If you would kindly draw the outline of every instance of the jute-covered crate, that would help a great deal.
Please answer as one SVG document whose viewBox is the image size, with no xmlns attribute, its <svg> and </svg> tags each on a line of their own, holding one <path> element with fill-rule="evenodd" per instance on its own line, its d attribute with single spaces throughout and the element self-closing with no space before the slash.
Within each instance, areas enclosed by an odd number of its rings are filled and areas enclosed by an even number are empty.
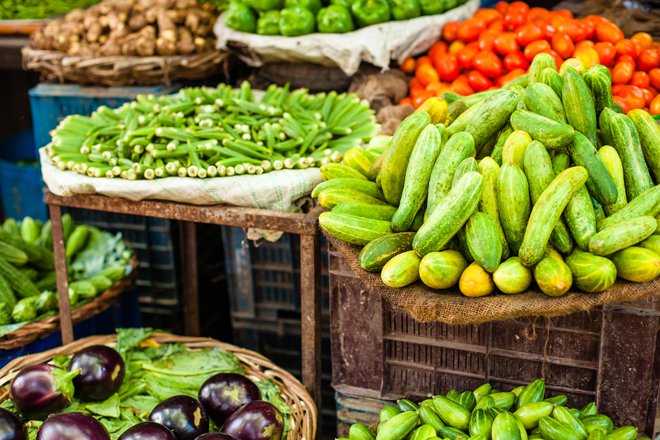
<svg viewBox="0 0 660 440">
<path fill-rule="evenodd" d="M 473 298 L 465 298 L 465 304 L 459 306 L 451 301 L 461 301 L 458 294 L 429 293 L 436 296 L 424 310 L 421 306 L 412 313 L 394 305 L 390 297 L 374 290 L 371 279 L 348 264 L 346 256 L 335 248 L 330 254 L 330 300 L 333 385 L 337 392 L 362 398 L 391 399 L 406 397 L 418 399 L 453 389 L 462 390 L 473 389 L 487 381 L 499 389 L 508 390 L 539 377 L 544 377 L 548 395 L 566 394 L 575 407 L 595 400 L 600 411 L 611 416 L 616 425 L 635 424 L 643 433 L 654 434 L 660 376 L 660 351 L 657 346 L 660 311 L 660 298 L 652 294 L 642 301 L 597 306 L 589 311 L 569 310 L 561 316 L 530 316 L 521 310 L 508 319 L 504 316 L 489 319 L 482 309 L 482 319 L 466 323 L 466 319 L 476 319 L 470 303 L 477 305 Z M 399 306 L 415 291 L 400 289 Z M 432 319 L 419 319 L 424 311 L 434 314 Z M 430 310 L 443 300 L 447 302 L 444 308 Z M 443 309 L 447 316 L 437 316 Z"/>
</svg>

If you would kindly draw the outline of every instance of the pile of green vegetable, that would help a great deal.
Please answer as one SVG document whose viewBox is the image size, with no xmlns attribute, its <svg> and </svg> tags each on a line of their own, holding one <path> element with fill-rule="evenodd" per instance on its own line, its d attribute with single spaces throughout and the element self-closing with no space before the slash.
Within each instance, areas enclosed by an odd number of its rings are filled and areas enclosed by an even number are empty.
<svg viewBox="0 0 660 440">
<path fill-rule="evenodd" d="M 238 31 L 263 35 L 302 36 L 316 32 L 325 33 L 347 33 L 359 28 L 395 20 L 408 20 L 424 15 L 434 15 L 442 13 L 463 4 L 467 0 L 328 0 L 248 0 L 236 0 L 231 1 L 224 17 L 225 25 Z"/>
<path fill-rule="evenodd" d="M 0 337 L 17 330 L 29 322 L 41 320 L 55 314 L 58 308 L 57 288 L 52 249 L 51 221 L 43 223 L 26 216 L 20 223 L 12 219 L 7 219 L 0 228 Z M 62 219 L 69 273 L 69 299 L 73 307 L 81 305 L 94 299 L 132 271 L 130 261 L 132 253 L 120 234 L 114 235 L 84 224 L 76 225 L 70 215 L 65 214 Z"/>
<path fill-rule="evenodd" d="M 192 350 L 181 344 L 160 344 L 151 338 L 152 328 L 133 328 L 129 329 L 117 329 L 117 341 L 115 349 L 124 364 L 116 366 L 123 371 L 123 380 L 119 379 L 118 389 L 104 400 L 82 399 L 79 392 L 73 393 L 77 374 L 73 370 L 66 376 L 72 356 L 58 356 L 49 364 L 59 369 L 52 374 L 60 374 L 58 386 L 62 389 L 53 390 L 50 394 L 65 393 L 66 406 L 55 413 L 80 413 L 91 416 L 102 424 L 111 439 L 115 440 L 130 428 L 148 420 L 150 414 L 159 403 L 174 396 L 187 396 L 197 399 L 200 388 L 212 376 L 221 373 L 246 374 L 239 359 L 231 352 L 216 348 Z M 283 416 L 284 428 L 283 439 L 290 428 L 291 410 L 282 398 L 279 386 L 273 380 L 267 379 L 256 382 L 261 398 L 276 407 Z M 45 417 L 36 417 L 27 422 L 28 438 L 34 440 Z M 0 403 L 0 407 L 17 414 L 22 413 L 12 400 L 7 399 Z M 29 384 L 15 386 L 12 382 L 12 389 L 29 386 Z M 220 429 L 211 422 L 210 430 Z M 66 386 L 64 377 L 69 381 L 75 382 Z M 105 370 L 103 374 L 106 382 L 115 378 L 105 378 Z M 12 396 L 16 399 L 24 396 Z M 243 396 L 236 396 L 237 400 Z"/>
<path fill-rule="evenodd" d="M 171 176 L 203 178 L 265 173 L 273 170 L 314 167 L 341 160 L 343 152 L 370 139 L 379 130 L 374 114 L 367 103 L 350 94 L 310 94 L 302 89 L 290 92 L 288 87 L 270 86 L 260 99 L 256 99 L 248 82 L 243 82 L 238 91 L 222 83 L 216 88 L 183 88 L 177 94 L 161 96 L 145 95 L 114 110 L 102 106 L 89 117 L 77 115 L 66 117 L 54 131 L 52 141 L 46 148 L 46 152 L 61 170 L 71 170 L 93 177 L 136 179 L 152 179 Z"/>
<path fill-rule="evenodd" d="M 75 0 L 71 1 L 57 0 L 2 0 L 0 3 L 0 20 L 16 20 L 45 19 L 65 14 L 74 9 L 80 8 L 84 8 L 97 3 L 101 0 Z"/>
<path fill-rule="evenodd" d="M 381 409 L 375 435 L 366 425 L 353 424 L 349 430 L 349 437 L 338 440 L 436 440 L 440 439 L 463 440 L 606 440 L 636 440 L 638 430 L 631 425 L 615 429 L 612 420 L 606 415 L 600 414 L 594 402 L 589 403 L 580 409 L 566 407 L 568 400 L 566 394 L 546 398 L 544 379 L 538 379 L 525 386 L 520 386 L 508 392 L 498 391 L 486 383 L 473 391 L 460 392 L 451 389 L 445 396 L 437 395 L 418 404 L 406 399 L 398 401 L 396 406 L 386 406 Z"/>
<path fill-rule="evenodd" d="M 600 292 L 612 287 L 617 277 L 634 282 L 650 282 L 660 275 L 660 235 L 657 229 L 660 205 L 660 127 L 650 114 L 640 109 L 624 114 L 612 100 L 610 71 L 600 64 L 580 73 L 568 59 L 558 71 L 553 57 L 542 53 L 533 60 L 529 72 L 501 90 L 489 91 L 456 100 L 448 106 L 443 100 L 433 97 L 402 123 L 384 154 L 375 161 L 359 149 L 345 153 L 344 164 L 328 164 L 323 183 L 313 193 L 329 211 L 320 215 L 320 224 L 328 233 L 341 240 L 363 246 L 359 262 L 367 271 L 380 272 L 383 283 L 391 287 L 403 287 L 419 280 L 432 289 L 448 289 L 457 284 L 463 295 L 474 297 L 489 295 L 497 288 L 504 294 L 525 293 L 534 279 L 540 290 L 550 296 L 563 296 L 573 285 L 584 292 Z"/>
</svg>

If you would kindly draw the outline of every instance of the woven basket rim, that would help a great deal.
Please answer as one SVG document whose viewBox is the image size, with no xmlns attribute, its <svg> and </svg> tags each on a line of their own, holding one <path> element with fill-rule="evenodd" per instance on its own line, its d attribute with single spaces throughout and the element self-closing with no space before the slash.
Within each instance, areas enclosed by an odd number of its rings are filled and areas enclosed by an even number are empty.
<svg viewBox="0 0 660 440">
<path fill-rule="evenodd" d="M 137 268 L 139 264 L 137 259 L 134 255 L 130 262 L 132 269 L 131 273 L 120 280 L 116 282 L 101 294 L 97 296 L 92 300 L 78 307 L 71 309 L 71 319 L 74 324 L 98 314 L 108 309 L 115 301 L 118 297 L 122 294 L 132 285 L 137 273 Z M 0 350 L 7 350 L 21 347 L 51 334 L 60 329 L 60 321 L 59 314 L 37 321 L 27 324 L 15 331 L 7 334 L 0 338 Z"/>
<path fill-rule="evenodd" d="M 180 343 L 192 350 L 206 348 L 219 348 L 232 352 L 241 362 L 247 377 L 258 379 L 272 379 L 279 385 L 282 391 L 282 396 L 292 410 L 291 422 L 292 428 L 288 434 L 286 440 L 314 440 L 316 434 L 317 410 L 313 400 L 304 386 L 290 373 L 275 364 L 267 358 L 253 351 L 222 342 L 211 338 L 181 336 L 165 333 L 155 332 L 149 337 L 159 343 Z M 113 346 L 116 342 L 116 334 L 93 336 L 79 339 L 69 344 L 38 353 L 16 358 L 11 361 L 0 370 L 0 401 L 7 399 L 9 392 L 7 386 L 20 370 L 26 367 L 47 362 L 59 355 L 70 355 L 84 348 L 96 345 L 106 345 Z"/>
<path fill-rule="evenodd" d="M 23 68 L 39 72 L 45 80 L 67 81 L 85 84 L 97 84 L 111 86 L 169 84 L 176 80 L 188 80 L 203 79 L 221 71 L 228 77 L 228 63 L 229 53 L 212 49 L 199 53 L 186 55 L 156 56 L 141 57 L 137 56 L 74 56 L 58 51 L 37 49 L 26 45 L 21 49 Z"/>
</svg>

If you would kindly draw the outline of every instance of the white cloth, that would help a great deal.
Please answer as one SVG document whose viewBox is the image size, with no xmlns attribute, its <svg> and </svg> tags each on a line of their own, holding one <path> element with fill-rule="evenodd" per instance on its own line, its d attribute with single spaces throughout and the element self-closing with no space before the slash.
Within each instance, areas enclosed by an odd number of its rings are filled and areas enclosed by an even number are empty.
<svg viewBox="0 0 660 440">
<path fill-rule="evenodd" d="M 237 206 L 286 211 L 291 210 L 293 203 L 300 198 L 310 193 L 315 186 L 322 181 L 320 170 L 316 167 L 302 170 L 283 170 L 257 175 L 246 175 L 227 177 L 206 178 L 170 177 L 151 180 L 128 180 L 116 178 L 93 178 L 70 171 L 61 171 L 55 166 L 42 147 L 40 157 L 43 179 L 50 191 L 59 196 L 71 196 L 81 194 L 95 194 L 128 199 L 133 201 L 150 200 L 172 201 L 200 205 L 227 204 Z"/>
<path fill-rule="evenodd" d="M 316 33 L 298 37 L 265 36 L 237 31 L 226 26 L 222 16 L 217 20 L 214 29 L 217 39 L 217 48 L 223 50 L 234 49 L 245 62 L 256 67 L 268 62 L 304 62 L 340 68 L 347 76 L 351 76 L 357 72 L 362 61 L 367 62 L 386 70 L 392 59 L 400 63 L 408 56 L 419 54 L 427 50 L 439 39 L 443 26 L 449 21 L 462 21 L 473 15 L 479 7 L 480 0 L 469 0 L 468 2 L 443 14 L 424 16 L 409 20 L 391 22 L 370 26 L 343 34 L 328 34 Z"/>
</svg>

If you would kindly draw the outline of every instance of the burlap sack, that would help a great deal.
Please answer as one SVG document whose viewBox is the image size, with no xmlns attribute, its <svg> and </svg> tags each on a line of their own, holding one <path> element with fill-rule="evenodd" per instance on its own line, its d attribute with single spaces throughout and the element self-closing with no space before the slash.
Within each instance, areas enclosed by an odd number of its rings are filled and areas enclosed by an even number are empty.
<svg viewBox="0 0 660 440">
<path fill-rule="evenodd" d="M 457 288 L 444 291 L 437 291 L 428 288 L 419 282 L 405 288 L 395 289 L 385 286 L 382 282 L 379 274 L 365 271 L 359 264 L 359 247 L 345 243 L 324 232 L 329 242 L 345 259 L 352 270 L 368 288 L 372 294 L 380 295 L 393 306 L 407 313 L 416 320 L 422 322 L 443 322 L 447 324 L 478 324 L 493 321 L 535 316 L 554 317 L 589 310 L 600 305 L 634 301 L 660 294 L 660 277 L 649 283 L 631 283 L 618 280 L 612 287 L 604 292 L 593 294 L 572 290 L 563 296 L 556 298 L 546 296 L 535 288 L 523 294 L 513 295 L 498 294 L 479 298 L 468 298 L 459 293 Z"/>
</svg>

